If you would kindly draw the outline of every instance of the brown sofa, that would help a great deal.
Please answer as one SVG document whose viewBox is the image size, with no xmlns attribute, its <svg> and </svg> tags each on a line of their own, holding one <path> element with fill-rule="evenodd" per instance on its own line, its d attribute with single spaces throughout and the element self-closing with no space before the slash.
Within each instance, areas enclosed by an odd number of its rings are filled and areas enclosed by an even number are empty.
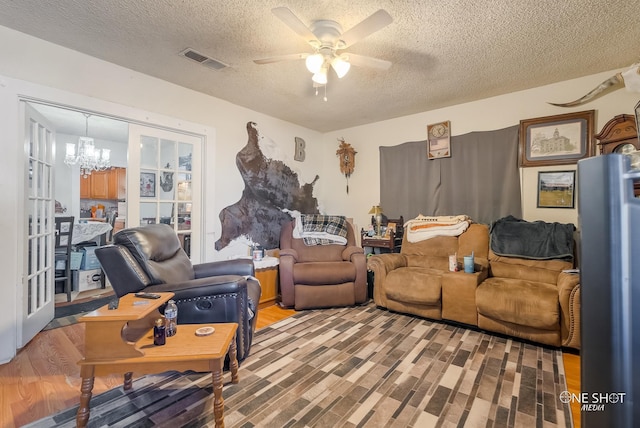
<svg viewBox="0 0 640 428">
<path fill-rule="evenodd" d="M 573 267 L 571 262 L 559 260 L 535 260 L 496 256 L 489 248 L 489 229 L 487 225 L 472 224 L 459 237 L 441 236 L 413 243 L 407 241 L 406 233 L 400 254 L 383 254 L 371 256 L 368 261 L 368 269 L 374 273 L 374 301 L 379 307 L 438 320 L 448 320 L 473 326 L 486 330 L 558 347 L 562 346 L 580 349 L 579 314 L 579 276 L 561 272 Z M 459 262 L 473 251 L 475 256 L 475 273 L 449 272 L 448 256 L 457 252 Z"/>
</svg>

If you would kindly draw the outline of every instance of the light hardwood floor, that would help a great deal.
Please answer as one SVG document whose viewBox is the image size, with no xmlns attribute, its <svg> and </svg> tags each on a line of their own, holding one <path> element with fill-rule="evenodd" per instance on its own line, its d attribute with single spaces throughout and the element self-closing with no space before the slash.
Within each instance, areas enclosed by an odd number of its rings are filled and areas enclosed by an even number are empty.
<svg viewBox="0 0 640 428">
<path fill-rule="evenodd" d="M 9 428 L 18 427 L 64 409 L 78 404 L 80 385 L 79 369 L 76 363 L 81 357 L 84 340 L 84 325 L 82 323 L 41 332 L 9 363 L 0 366 L 0 427 Z M 580 393 L 580 358 L 576 354 L 563 353 L 563 357 L 569 392 Z M 276 305 L 258 311 L 257 328 L 259 329 L 292 315 L 296 311 L 283 309 Z M 98 394 L 122 384 L 122 376 L 109 376 L 95 379 L 93 394 Z M 572 409 L 575 427 L 580 427 L 580 413 L 577 403 Z"/>
</svg>

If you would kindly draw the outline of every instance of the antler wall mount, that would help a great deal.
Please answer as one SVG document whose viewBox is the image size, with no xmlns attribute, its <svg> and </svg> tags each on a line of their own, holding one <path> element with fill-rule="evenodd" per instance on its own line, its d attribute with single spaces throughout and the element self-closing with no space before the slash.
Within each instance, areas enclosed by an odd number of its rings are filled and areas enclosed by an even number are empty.
<svg viewBox="0 0 640 428">
<path fill-rule="evenodd" d="M 640 63 L 636 63 L 631 66 L 626 71 L 617 73 L 604 81 L 585 95 L 574 101 L 566 103 L 549 103 L 549 104 L 560 107 L 572 107 L 584 104 L 591 100 L 617 89 L 624 87 L 631 92 L 640 92 Z"/>
</svg>

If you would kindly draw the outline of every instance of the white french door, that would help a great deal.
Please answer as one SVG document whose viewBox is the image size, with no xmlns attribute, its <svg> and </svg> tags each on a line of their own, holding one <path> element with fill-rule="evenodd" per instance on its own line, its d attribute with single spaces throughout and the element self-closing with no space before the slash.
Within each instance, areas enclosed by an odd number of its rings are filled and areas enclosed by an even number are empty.
<svg viewBox="0 0 640 428">
<path fill-rule="evenodd" d="M 25 110 L 25 169 L 26 173 L 24 185 L 25 190 L 26 240 L 23 269 L 22 328 L 18 328 L 18 346 L 23 347 L 53 319 L 55 302 L 54 293 L 54 244 L 53 237 L 55 229 L 54 214 L 53 178 L 54 168 L 54 147 L 55 133 L 53 127 L 42 116 L 26 103 L 22 102 Z"/>
<path fill-rule="evenodd" d="M 135 124 L 130 124 L 129 129 L 127 184 L 127 203 L 126 226 L 130 227 L 147 224 L 162 223 L 172 226 L 178 235 L 183 247 L 194 263 L 201 262 L 202 238 L 202 168 L 201 163 L 203 146 L 202 137 Z"/>
</svg>

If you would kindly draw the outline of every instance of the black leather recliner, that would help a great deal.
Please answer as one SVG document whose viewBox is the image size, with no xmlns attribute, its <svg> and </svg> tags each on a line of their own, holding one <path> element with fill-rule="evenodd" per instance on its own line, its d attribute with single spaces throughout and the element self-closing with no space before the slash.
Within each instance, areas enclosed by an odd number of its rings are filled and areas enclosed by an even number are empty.
<svg viewBox="0 0 640 428">
<path fill-rule="evenodd" d="M 239 259 L 205 263 L 193 265 L 180 245 L 178 237 L 171 226 L 164 224 L 154 224 L 134 228 L 124 229 L 114 235 L 113 244 L 96 249 L 96 255 L 115 292 L 118 297 L 143 290 L 147 292 L 175 292 L 174 299 L 178 307 L 178 324 L 189 324 L 234 322 L 239 324 L 236 336 L 237 344 L 237 357 L 240 362 L 248 356 L 257 319 L 257 310 L 261 292 L 260 285 L 257 280 L 249 278 L 254 276 L 254 265 L 250 259 Z"/>
</svg>

